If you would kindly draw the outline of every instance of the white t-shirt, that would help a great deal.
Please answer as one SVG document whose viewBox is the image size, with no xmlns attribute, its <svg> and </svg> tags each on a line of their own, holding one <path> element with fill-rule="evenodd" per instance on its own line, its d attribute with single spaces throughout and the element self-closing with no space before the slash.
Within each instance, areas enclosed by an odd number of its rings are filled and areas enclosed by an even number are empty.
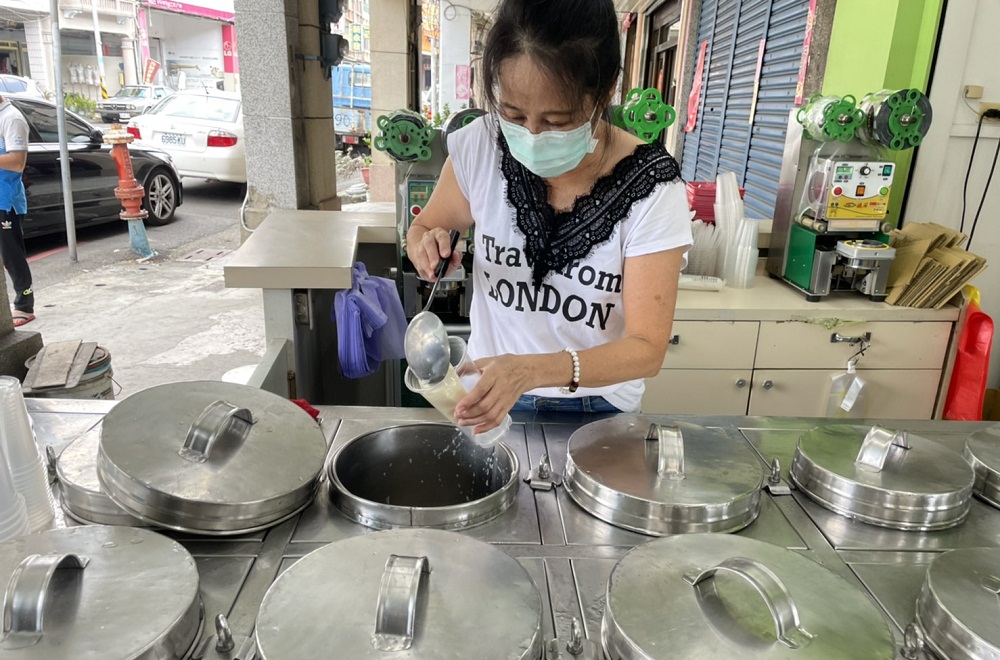
<svg viewBox="0 0 1000 660">
<path fill-rule="evenodd" d="M 501 155 L 494 119 L 482 117 L 448 136 L 449 153 L 460 188 L 470 204 L 475 226 L 473 297 L 471 301 L 469 355 L 474 359 L 505 354 L 529 355 L 560 352 L 567 347 L 583 350 L 623 337 L 624 331 L 622 280 L 625 259 L 693 244 L 685 187 L 680 179 L 657 185 L 650 195 L 634 203 L 629 214 L 617 225 L 608 240 L 594 247 L 588 256 L 546 276 L 538 289 L 532 282 L 532 271 L 525 256 L 525 240 L 517 231 L 515 211 L 507 199 L 507 183 L 501 171 Z M 572 396 L 602 396 L 622 411 L 638 410 L 645 384 L 639 379 L 600 388 L 579 388 Z M 558 388 L 538 388 L 527 393 L 547 397 L 563 397 Z"/>
</svg>

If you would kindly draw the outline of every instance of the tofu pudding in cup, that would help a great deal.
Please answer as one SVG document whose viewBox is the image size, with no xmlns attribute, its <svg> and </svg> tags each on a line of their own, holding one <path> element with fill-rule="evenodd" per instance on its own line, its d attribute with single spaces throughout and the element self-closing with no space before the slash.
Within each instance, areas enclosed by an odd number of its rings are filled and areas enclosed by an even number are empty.
<svg viewBox="0 0 1000 660">
<path fill-rule="evenodd" d="M 405 385 L 409 390 L 422 396 L 436 409 L 460 429 L 465 436 L 480 446 L 488 447 L 496 444 L 505 436 L 511 425 L 511 418 L 508 413 L 499 426 L 486 432 L 477 434 L 473 433 L 473 427 L 459 426 L 454 415 L 455 406 L 475 385 L 481 377 L 481 372 L 467 353 L 467 343 L 460 337 L 449 337 L 450 365 L 446 376 L 438 383 L 429 383 L 417 377 L 408 366 L 404 376 Z"/>
</svg>

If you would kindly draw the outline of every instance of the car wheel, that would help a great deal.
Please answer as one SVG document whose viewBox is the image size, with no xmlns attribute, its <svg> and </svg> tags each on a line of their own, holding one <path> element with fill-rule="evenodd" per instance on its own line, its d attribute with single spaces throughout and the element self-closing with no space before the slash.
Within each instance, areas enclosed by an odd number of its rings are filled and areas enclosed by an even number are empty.
<svg viewBox="0 0 1000 660">
<path fill-rule="evenodd" d="M 144 186 L 145 192 L 143 207 L 148 213 L 145 223 L 154 226 L 161 226 L 170 223 L 173 219 L 177 205 L 177 183 L 165 168 L 155 168 L 147 178 Z"/>
</svg>

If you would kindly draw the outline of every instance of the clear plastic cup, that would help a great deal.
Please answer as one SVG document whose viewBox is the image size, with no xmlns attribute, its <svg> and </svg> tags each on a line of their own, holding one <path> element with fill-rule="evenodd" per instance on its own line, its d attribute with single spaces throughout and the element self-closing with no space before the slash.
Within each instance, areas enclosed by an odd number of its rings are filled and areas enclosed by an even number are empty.
<svg viewBox="0 0 1000 660">
<path fill-rule="evenodd" d="M 19 380 L 8 376 L 0 376 L 0 442 L 12 472 L 16 472 L 23 466 L 33 466 L 38 458 L 38 451 Z"/>
<path fill-rule="evenodd" d="M 473 433 L 473 427 L 459 426 L 454 415 L 455 406 L 475 385 L 481 377 L 481 373 L 472 360 L 468 358 L 466 341 L 457 337 L 449 337 L 450 365 L 448 373 L 442 381 L 430 385 L 418 378 L 408 366 L 404 376 L 404 382 L 409 390 L 421 395 L 436 409 L 459 428 L 463 434 L 477 444 L 484 447 L 493 446 L 505 436 L 512 423 L 509 413 L 497 428 L 478 434 Z"/>
<path fill-rule="evenodd" d="M 30 531 L 37 531 L 48 528 L 54 517 L 54 502 L 48 478 L 47 471 L 40 455 L 36 454 L 37 458 L 34 465 L 23 466 L 16 472 L 12 470 L 12 479 L 15 489 L 24 499 Z"/>
<path fill-rule="evenodd" d="M 47 527 L 54 515 L 53 501 L 46 468 L 36 443 L 19 381 L 12 377 L 0 376 L 0 442 L 14 489 L 23 496 L 30 529 L 34 531 Z"/>
<path fill-rule="evenodd" d="M 29 532 L 28 516 L 23 496 L 16 489 L 13 479 L 2 451 L 0 451 L 0 542 L 20 536 Z"/>
<path fill-rule="evenodd" d="M 0 542 L 7 541 L 27 534 L 31 531 L 25 506 L 23 497 L 19 494 L 15 493 L 13 498 L 8 501 L 9 505 L 6 511 L 0 511 Z"/>
</svg>

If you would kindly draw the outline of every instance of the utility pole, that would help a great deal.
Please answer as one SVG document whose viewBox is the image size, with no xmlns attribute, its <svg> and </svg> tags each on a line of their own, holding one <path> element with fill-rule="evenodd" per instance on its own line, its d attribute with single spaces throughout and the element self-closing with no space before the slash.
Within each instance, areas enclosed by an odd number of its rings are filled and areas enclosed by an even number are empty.
<svg viewBox="0 0 1000 660">
<path fill-rule="evenodd" d="M 50 0 L 50 11 L 53 49 L 54 71 L 56 91 L 55 97 L 56 105 L 57 127 L 59 142 L 59 157 L 68 248 L 68 255 L 71 262 L 78 262 L 74 207 L 70 171 L 71 167 L 68 152 L 63 88 L 62 51 L 59 16 L 58 0 Z"/>
<path fill-rule="evenodd" d="M 105 80 L 105 67 L 99 19 L 97 5 L 97 0 L 91 0 L 92 18 L 93 22 L 98 66 L 98 71 L 100 79 L 100 90 L 101 98 L 106 99 L 109 97 Z"/>
</svg>

